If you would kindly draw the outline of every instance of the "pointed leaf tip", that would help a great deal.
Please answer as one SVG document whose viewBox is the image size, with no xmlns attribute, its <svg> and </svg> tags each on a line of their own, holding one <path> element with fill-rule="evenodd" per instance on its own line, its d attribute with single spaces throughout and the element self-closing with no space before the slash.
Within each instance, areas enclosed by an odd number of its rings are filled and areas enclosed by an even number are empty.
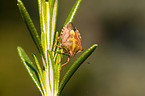
<svg viewBox="0 0 145 96">
<path fill-rule="evenodd" d="M 17 5 L 20 5 L 18 4 L 23 2 L 21 0 L 17 0 Z"/>
<path fill-rule="evenodd" d="M 81 0 L 77 0 L 75 4 L 73 6 L 68 16 L 67 17 L 67 18 L 63 26 L 65 26 L 68 22 L 72 22 L 74 18 L 79 7 L 81 2 Z"/>
<path fill-rule="evenodd" d="M 94 46 L 98 46 L 98 44 L 94 44 Z"/>
</svg>

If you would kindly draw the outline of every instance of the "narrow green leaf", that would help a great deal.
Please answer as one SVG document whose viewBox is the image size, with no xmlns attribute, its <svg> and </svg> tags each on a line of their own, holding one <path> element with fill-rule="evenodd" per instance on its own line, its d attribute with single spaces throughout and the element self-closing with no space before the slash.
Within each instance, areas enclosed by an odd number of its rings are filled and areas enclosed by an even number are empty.
<svg viewBox="0 0 145 96">
<path fill-rule="evenodd" d="M 41 42 L 43 50 L 45 57 L 46 58 L 41 58 L 44 60 L 43 64 L 46 69 L 47 66 L 47 61 L 46 63 L 47 55 L 47 44 L 46 37 L 47 39 L 46 34 L 47 33 L 42 32 L 41 35 Z"/>
<path fill-rule="evenodd" d="M 75 4 L 73 6 L 64 24 L 64 27 L 68 22 L 72 22 L 74 18 L 79 7 L 81 2 L 81 0 L 77 0 Z"/>
<path fill-rule="evenodd" d="M 45 0 L 38 0 L 38 5 L 39 13 L 40 23 L 40 27 L 42 33 L 43 31 L 44 33 L 45 29 L 44 17 L 45 15 L 44 16 L 45 8 Z"/>
<path fill-rule="evenodd" d="M 36 29 L 27 11 L 24 5 L 21 0 L 17 0 L 18 6 L 21 14 L 25 22 L 28 29 L 35 44 L 38 49 L 38 51 L 40 51 L 38 46 L 35 40 L 35 38 L 36 36 L 37 41 L 40 42 L 40 39 Z M 35 37 L 33 35 L 34 32 Z"/>
<path fill-rule="evenodd" d="M 33 52 L 32 55 L 35 62 L 35 65 L 37 70 L 38 76 L 39 76 L 41 85 L 44 92 L 44 94 L 46 94 L 45 89 L 46 91 L 45 86 L 45 81 L 43 77 L 42 69 L 41 68 L 38 60 L 35 54 Z"/>
<path fill-rule="evenodd" d="M 45 21 L 44 19 L 45 27 L 46 36 L 47 38 L 46 37 L 47 47 L 46 45 L 48 51 L 49 48 L 50 50 L 51 40 L 51 25 L 50 21 L 51 23 L 50 12 L 49 3 L 47 2 L 45 2 L 45 12 L 44 17 Z"/>
<path fill-rule="evenodd" d="M 56 88 L 56 92 L 57 92 L 59 87 L 60 73 L 61 65 L 60 61 L 61 59 L 61 54 L 60 54 L 57 53 L 58 50 L 60 50 L 60 53 L 63 52 L 57 47 L 53 47 L 54 55 L 55 69 L 55 78 Z M 60 42 L 58 42 L 58 37 L 59 33 L 57 31 L 55 35 L 54 45 L 59 45 Z"/>
<path fill-rule="evenodd" d="M 52 39 L 51 44 L 51 49 L 54 50 L 52 48 L 55 42 L 55 37 L 56 31 L 55 33 L 56 24 L 57 16 L 58 4 L 58 0 L 52 0 L 55 1 L 54 4 L 53 8 L 52 6 L 53 9 L 52 18 L 51 22 L 50 22 L 52 26 L 51 27 L 51 41 Z"/>
<path fill-rule="evenodd" d="M 62 78 L 58 92 L 58 95 L 56 96 L 59 96 L 61 93 L 63 89 L 69 80 L 76 71 L 80 66 L 92 53 L 96 48 L 96 47 L 99 45 L 95 44 L 88 49 L 77 59 L 66 73 L 64 77 Z"/>
<path fill-rule="evenodd" d="M 57 59 L 58 62 L 56 62 L 55 72 L 55 76 L 56 88 L 57 93 L 58 91 L 59 85 L 60 75 L 61 63 L 59 63 L 60 59 L 60 55 L 59 57 L 60 54 L 56 56 L 58 57 L 55 59 L 59 58 L 59 62 Z"/>
<path fill-rule="evenodd" d="M 49 58 L 48 56 L 49 60 L 49 68 L 50 76 L 49 74 L 50 78 L 51 86 L 51 91 L 52 89 L 54 94 L 55 90 L 55 72 L 54 68 L 55 70 L 54 66 L 55 68 L 54 57 L 52 56 L 52 52 L 49 50 L 47 50 L 48 54 Z"/>
<path fill-rule="evenodd" d="M 35 54 L 33 52 L 32 55 L 34 59 L 36 68 L 39 74 L 42 76 L 42 70 L 40 66 L 39 62 Z"/>
<path fill-rule="evenodd" d="M 45 49 L 46 39 L 46 35 L 45 34 L 47 33 L 42 32 L 41 35 L 41 42 L 44 53 L 46 56 Z"/>
<path fill-rule="evenodd" d="M 33 64 L 25 52 L 21 47 L 17 47 L 17 50 L 20 58 L 28 72 L 30 76 L 38 88 L 42 95 L 44 94 L 42 88 L 41 83 L 40 85 L 40 80 L 37 72 Z"/>
<path fill-rule="evenodd" d="M 45 91 L 46 92 L 45 95 L 46 96 L 47 92 L 47 87 L 46 74 L 45 69 L 43 69 L 42 72 L 43 75 L 43 79 Z"/>
<path fill-rule="evenodd" d="M 50 13 L 51 14 L 52 14 L 55 1 L 56 0 L 49 0 Z"/>
<path fill-rule="evenodd" d="M 42 0 L 38 0 L 37 3 L 38 1 L 38 7 L 39 13 L 40 23 L 40 27 L 42 33 L 43 28 L 43 24 L 42 11 Z"/>
<path fill-rule="evenodd" d="M 23 19 L 25 22 L 27 27 L 34 42 L 39 52 L 42 54 L 43 58 L 45 58 L 41 43 L 40 38 L 34 25 L 25 7 L 22 1 L 21 0 L 17 0 L 17 4 L 18 6 Z M 36 37 L 36 41 L 35 39 Z"/>
</svg>

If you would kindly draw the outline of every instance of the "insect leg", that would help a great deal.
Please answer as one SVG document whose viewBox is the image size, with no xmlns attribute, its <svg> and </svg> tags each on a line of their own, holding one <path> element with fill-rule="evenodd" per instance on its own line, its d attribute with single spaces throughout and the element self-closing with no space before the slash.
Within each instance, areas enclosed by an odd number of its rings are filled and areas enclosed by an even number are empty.
<svg viewBox="0 0 145 96">
<path fill-rule="evenodd" d="M 68 64 L 70 59 L 69 56 L 67 62 L 61 65 L 61 68 L 67 64 Z"/>
<path fill-rule="evenodd" d="M 59 35 L 58 39 L 61 43 L 62 41 L 60 38 L 60 37 Z"/>
<path fill-rule="evenodd" d="M 58 45 L 54 45 L 53 47 L 57 47 L 56 46 L 62 49 L 64 49 L 62 47 Z"/>
</svg>

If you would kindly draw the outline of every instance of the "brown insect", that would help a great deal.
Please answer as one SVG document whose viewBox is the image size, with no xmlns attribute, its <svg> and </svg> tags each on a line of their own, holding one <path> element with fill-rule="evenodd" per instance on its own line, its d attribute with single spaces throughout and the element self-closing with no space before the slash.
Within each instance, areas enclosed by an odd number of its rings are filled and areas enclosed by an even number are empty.
<svg viewBox="0 0 145 96">
<path fill-rule="evenodd" d="M 79 31 L 75 28 L 77 27 L 73 27 L 75 26 L 70 22 L 68 22 L 63 28 L 60 35 L 62 44 L 62 47 L 58 46 L 59 47 L 64 49 L 64 52 L 61 53 L 64 54 L 68 56 L 68 58 L 67 62 L 61 65 L 61 67 L 65 65 L 69 62 L 69 58 L 71 57 L 72 59 L 74 57 L 76 53 L 81 52 L 83 49 L 81 43 L 81 37 Z"/>
</svg>

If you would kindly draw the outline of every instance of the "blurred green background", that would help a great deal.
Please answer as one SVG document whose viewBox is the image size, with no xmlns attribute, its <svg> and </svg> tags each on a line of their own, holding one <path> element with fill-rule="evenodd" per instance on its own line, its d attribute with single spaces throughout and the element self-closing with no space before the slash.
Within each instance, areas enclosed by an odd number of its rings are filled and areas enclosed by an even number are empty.
<svg viewBox="0 0 145 96">
<path fill-rule="evenodd" d="M 80 8 L 74 20 L 74 24 L 80 31 L 82 38 L 82 44 L 85 50 L 93 44 L 98 42 L 99 46 L 92 55 L 88 58 L 71 79 L 63 91 L 62 96 L 145 96 L 145 0 L 82 0 Z M 32 60 L 31 53 L 34 52 L 39 56 L 34 44 L 26 27 L 22 19 L 20 14 L 15 0 L 1 0 L 0 5 L 0 96 L 41 96 L 38 90 L 28 74 L 25 69 L 19 58 L 16 50 L 17 46 L 22 46 Z M 57 26 L 57 30 L 61 30 L 63 24 L 68 14 L 76 0 L 60 0 Z M 39 30 L 39 25 L 37 5 L 37 0 L 22 0 L 27 8 L 30 15 L 38 30 Z M 81 53 L 79 53 L 71 61 L 68 65 L 64 67 L 61 73 L 63 75 L 66 70 L 70 67 L 71 63 L 75 61 Z M 62 60 L 65 62 L 65 59 Z"/>
</svg>

